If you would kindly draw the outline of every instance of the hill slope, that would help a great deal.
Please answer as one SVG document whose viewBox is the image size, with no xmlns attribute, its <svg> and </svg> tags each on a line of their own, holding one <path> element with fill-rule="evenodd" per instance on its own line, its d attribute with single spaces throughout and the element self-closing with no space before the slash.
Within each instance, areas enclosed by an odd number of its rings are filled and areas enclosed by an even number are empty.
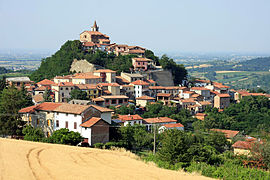
<svg viewBox="0 0 270 180">
<path fill-rule="evenodd" d="M 186 180 L 192 179 L 196 180 L 203 179 L 211 179 L 206 177 L 191 175 L 186 173 L 162 169 L 156 167 L 135 159 L 128 153 L 88 148 L 75 147 L 60 145 L 42 143 L 38 143 L 16 140 L 4 139 L 0 138 L 0 179 L 188 179 Z"/>
</svg>

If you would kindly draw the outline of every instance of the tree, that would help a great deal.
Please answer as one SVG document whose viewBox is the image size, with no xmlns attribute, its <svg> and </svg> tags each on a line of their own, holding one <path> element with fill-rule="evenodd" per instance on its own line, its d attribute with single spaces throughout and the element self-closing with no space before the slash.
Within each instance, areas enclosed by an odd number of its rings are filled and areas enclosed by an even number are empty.
<svg viewBox="0 0 270 180">
<path fill-rule="evenodd" d="M 24 122 L 21 119 L 18 113 L 19 110 L 25 107 L 32 105 L 32 101 L 31 101 L 23 88 L 23 86 L 21 91 L 17 89 L 13 86 L 7 87 L 9 88 L 4 89 L 0 95 L 0 134 L 5 135 L 13 135 L 18 134 L 16 135 L 21 135 Z"/>
<path fill-rule="evenodd" d="M 48 141 L 51 142 L 59 144 L 78 145 L 80 142 L 82 142 L 83 138 L 80 134 L 81 133 L 70 131 L 69 130 L 65 128 L 62 128 L 53 132 L 52 136 L 50 136 Z"/>
<path fill-rule="evenodd" d="M 49 88 L 46 88 L 44 93 L 43 96 L 44 102 L 51 102 L 52 100 L 51 95 L 50 97 L 50 93 L 48 89 Z"/>
<path fill-rule="evenodd" d="M 84 91 L 78 89 L 74 89 L 70 92 L 71 98 L 69 99 L 74 99 L 85 100 L 89 99 L 87 97 L 87 93 Z"/>
<path fill-rule="evenodd" d="M 43 132 L 41 128 L 33 128 L 32 126 L 28 125 L 29 126 L 25 126 L 22 131 L 22 132 L 24 135 L 24 140 L 33 141 L 40 141 L 45 137 Z"/>
</svg>

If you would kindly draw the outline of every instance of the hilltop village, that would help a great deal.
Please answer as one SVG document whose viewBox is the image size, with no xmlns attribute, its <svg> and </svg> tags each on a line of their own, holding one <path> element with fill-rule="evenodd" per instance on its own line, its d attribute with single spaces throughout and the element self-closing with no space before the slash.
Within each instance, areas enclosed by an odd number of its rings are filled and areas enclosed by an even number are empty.
<svg viewBox="0 0 270 180">
<path fill-rule="evenodd" d="M 13 85 L 20 89 L 23 85 L 32 99 L 34 105 L 18 110 L 23 121 L 32 126 L 41 128 L 46 136 L 50 136 L 53 132 L 62 128 L 66 128 L 72 131 L 80 133 L 84 140 L 83 142 L 92 146 L 97 143 L 105 143 L 114 138 L 111 132 L 111 127 L 118 127 L 139 125 L 143 125 L 148 131 L 152 132 L 155 126 L 160 134 L 168 129 L 176 129 L 183 131 L 190 128 L 190 124 L 184 124 L 180 121 L 167 117 L 143 118 L 142 114 L 148 110 L 147 106 L 153 104 L 163 104 L 163 106 L 174 107 L 179 111 L 183 109 L 187 110 L 192 117 L 202 122 L 208 116 L 204 111 L 208 108 L 217 108 L 220 113 L 231 104 L 240 102 L 243 97 L 252 96 L 262 96 L 270 98 L 270 94 L 258 93 L 251 93 L 244 90 L 236 90 L 217 82 L 213 82 L 208 80 L 196 79 L 192 81 L 184 80 L 181 84 L 173 85 L 171 77 L 168 81 L 158 77 L 148 72 L 163 72 L 162 67 L 157 65 L 152 59 L 145 57 L 145 48 L 134 45 L 127 45 L 111 43 L 109 37 L 99 31 L 96 21 L 90 30 L 84 31 L 80 34 L 80 40 L 83 50 L 91 52 L 96 51 L 103 51 L 109 53 L 113 53 L 117 56 L 122 55 L 136 55 L 132 59 L 133 68 L 130 73 L 122 72 L 119 74 L 113 70 L 95 66 L 91 68 L 78 67 L 73 69 L 71 74 L 67 75 L 56 76 L 51 79 L 44 79 L 38 82 L 33 82 L 27 77 L 6 78 L 8 85 Z M 250 149 L 250 137 L 245 140 L 238 141 L 233 144 L 235 153 L 247 153 Z M 213 129 L 213 131 L 223 132 L 228 140 L 231 139 L 241 132 L 232 129 L 228 130 L 220 129 Z M 122 108 L 131 106 L 135 107 L 133 115 L 129 113 L 123 114 L 117 114 L 117 110 Z M 83 60 L 77 60 L 73 63 L 82 63 Z M 252 140 L 257 141 L 254 137 Z"/>
</svg>

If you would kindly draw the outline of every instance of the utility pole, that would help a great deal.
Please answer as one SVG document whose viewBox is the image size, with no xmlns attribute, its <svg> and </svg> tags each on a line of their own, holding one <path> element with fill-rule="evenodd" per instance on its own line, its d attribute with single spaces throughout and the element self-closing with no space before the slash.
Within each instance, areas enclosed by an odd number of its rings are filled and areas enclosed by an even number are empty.
<svg viewBox="0 0 270 180">
<path fill-rule="evenodd" d="M 156 152 L 156 125 L 154 123 L 154 141 L 153 154 L 157 153 Z"/>
</svg>

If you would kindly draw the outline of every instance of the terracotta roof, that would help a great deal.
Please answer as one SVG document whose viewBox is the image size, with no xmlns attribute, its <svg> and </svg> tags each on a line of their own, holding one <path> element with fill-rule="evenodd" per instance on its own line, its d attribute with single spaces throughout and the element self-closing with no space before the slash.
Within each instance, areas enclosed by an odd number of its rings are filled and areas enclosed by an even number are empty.
<svg viewBox="0 0 270 180">
<path fill-rule="evenodd" d="M 195 82 L 196 84 L 196 82 L 203 83 L 211 83 L 209 82 L 211 81 L 207 80 L 196 79 Z"/>
<path fill-rule="evenodd" d="M 101 96 L 101 98 L 108 99 L 126 99 L 130 98 L 124 95 L 116 95 L 114 96 Z"/>
<path fill-rule="evenodd" d="M 212 105 L 212 103 L 208 101 L 199 101 L 199 104 L 204 105 Z"/>
<path fill-rule="evenodd" d="M 64 103 L 53 110 L 56 112 L 66 113 L 75 114 L 80 114 L 86 110 L 90 107 L 89 105 L 85 105 L 71 104 Z"/>
<path fill-rule="evenodd" d="M 98 31 L 83 31 L 86 32 L 91 35 L 104 35 L 104 34 Z M 81 32 L 81 34 L 82 34 L 82 33 Z"/>
<path fill-rule="evenodd" d="M 121 86 L 117 83 L 98 83 L 98 86 L 102 86 L 100 87 L 105 86 L 115 86 L 113 87 Z"/>
<path fill-rule="evenodd" d="M 231 88 L 229 86 L 221 85 L 215 85 L 213 86 L 220 89 L 221 88 L 227 88 L 225 89 Z"/>
<path fill-rule="evenodd" d="M 67 86 L 76 86 L 71 82 L 58 82 L 60 83 L 56 83 L 51 86 L 54 86 L 64 87 Z"/>
<path fill-rule="evenodd" d="M 249 150 L 251 149 L 252 145 L 253 142 L 245 141 L 239 141 L 235 142 L 232 146 L 234 148 L 242 149 Z"/>
<path fill-rule="evenodd" d="M 91 84 L 76 84 L 75 86 L 79 88 L 80 89 L 88 89 L 86 90 L 91 89 L 97 89 L 97 85 Z"/>
<path fill-rule="evenodd" d="M 128 53 L 133 54 L 141 53 L 145 53 L 145 50 L 138 49 L 136 50 L 129 50 Z"/>
<path fill-rule="evenodd" d="M 229 98 L 231 96 L 228 94 L 218 94 L 216 95 L 222 98 Z"/>
<path fill-rule="evenodd" d="M 265 96 L 265 94 L 261 93 L 249 93 L 253 96 Z"/>
<path fill-rule="evenodd" d="M 105 101 L 105 99 L 100 97 L 96 97 L 98 98 L 94 98 L 91 100 L 95 102 L 100 101 Z"/>
<path fill-rule="evenodd" d="M 54 82 L 50 80 L 46 79 L 43 80 L 37 83 L 39 85 L 50 85 L 54 84 Z"/>
<path fill-rule="evenodd" d="M 196 92 L 190 91 L 185 91 L 182 93 L 189 94 L 194 94 Z"/>
<path fill-rule="evenodd" d="M 46 89 L 46 87 L 45 86 L 41 86 L 34 89 L 36 91 L 45 91 Z"/>
<path fill-rule="evenodd" d="M 95 105 L 89 105 L 92 107 L 101 112 L 113 112 L 113 110 L 108 108 L 103 107 Z"/>
<path fill-rule="evenodd" d="M 19 113 L 32 113 L 36 111 L 37 110 L 49 111 L 53 111 L 58 107 L 62 105 L 62 103 L 46 102 L 42 103 L 41 104 L 28 107 L 24 108 L 20 110 L 19 109 Z"/>
<path fill-rule="evenodd" d="M 143 120 L 143 118 L 137 114 L 133 115 L 118 115 L 118 118 L 116 118 L 122 121 L 122 122 L 136 120 Z"/>
<path fill-rule="evenodd" d="M 83 46 L 90 47 L 92 47 L 96 45 L 95 43 L 91 42 L 83 42 Z"/>
<path fill-rule="evenodd" d="M 114 76 L 116 77 L 116 81 L 119 83 L 127 84 L 130 82 L 124 78 L 120 76 Z"/>
<path fill-rule="evenodd" d="M 145 122 L 149 124 L 162 123 L 172 122 L 176 122 L 178 121 L 167 117 L 158 117 L 156 118 L 148 118 L 144 119 Z"/>
<path fill-rule="evenodd" d="M 43 94 L 38 94 L 34 96 L 33 95 L 33 100 L 37 103 L 44 101 Z"/>
<path fill-rule="evenodd" d="M 172 95 L 168 93 L 157 93 L 157 96 L 166 97 L 170 97 Z"/>
<path fill-rule="evenodd" d="M 216 91 L 210 90 L 210 93 L 218 95 L 216 94 L 220 94 Z"/>
<path fill-rule="evenodd" d="M 161 86 L 149 86 L 149 89 L 159 89 L 157 90 L 161 89 L 165 89 L 165 87 Z"/>
<path fill-rule="evenodd" d="M 239 132 L 239 131 L 228 130 L 220 129 L 210 129 L 211 131 L 215 131 L 224 133 L 226 137 L 226 138 L 230 138 L 230 139 L 236 136 Z"/>
<path fill-rule="evenodd" d="M 167 90 L 176 90 L 181 88 L 178 86 L 166 86 L 168 87 L 163 87 Z"/>
<path fill-rule="evenodd" d="M 157 82 L 151 79 L 147 80 L 146 81 L 146 82 L 151 83 L 155 83 Z"/>
<path fill-rule="evenodd" d="M 147 62 L 151 61 L 150 62 L 154 60 L 152 60 L 147 58 L 131 58 L 136 61 L 144 62 L 149 61 Z"/>
<path fill-rule="evenodd" d="M 210 90 L 204 87 L 192 87 L 191 90 L 208 90 L 208 91 Z"/>
<path fill-rule="evenodd" d="M 194 98 L 190 98 L 186 99 L 182 99 L 179 101 L 184 102 L 189 102 L 196 103 L 196 102 Z"/>
<path fill-rule="evenodd" d="M 140 96 L 142 97 L 138 97 L 135 99 L 140 100 L 155 100 L 155 98 L 148 96 Z"/>
<path fill-rule="evenodd" d="M 192 98 L 196 98 L 202 95 L 196 93 L 191 95 Z"/>
<path fill-rule="evenodd" d="M 109 69 L 100 69 L 93 72 L 100 72 L 111 73 L 115 73 L 117 72 Z"/>
<path fill-rule="evenodd" d="M 79 125 L 83 127 L 88 127 L 89 128 L 96 124 L 98 121 L 103 120 L 100 118 L 96 117 L 92 117 L 92 118 L 88 120 L 81 124 Z"/>
<path fill-rule="evenodd" d="M 78 73 L 74 75 L 73 79 L 101 79 L 101 77 L 94 75 L 92 74 L 94 73 Z"/>
<path fill-rule="evenodd" d="M 165 124 L 161 125 L 166 127 L 167 128 L 181 127 L 183 127 L 185 126 L 180 123 L 176 123 L 172 124 L 173 123 L 169 124 Z"/>
<path fill-rule="evenodd" d="M 133 82 L 130 84 L 139 85 L 148 85 L 150 84 L 146 82 L 141 80 L 137 80 Z"/>
</svg>

